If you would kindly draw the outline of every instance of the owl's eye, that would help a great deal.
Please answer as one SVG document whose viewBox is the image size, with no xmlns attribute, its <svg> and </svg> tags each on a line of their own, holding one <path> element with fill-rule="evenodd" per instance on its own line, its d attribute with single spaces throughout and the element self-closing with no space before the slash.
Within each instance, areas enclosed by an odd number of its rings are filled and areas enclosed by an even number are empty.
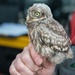
<svg viewBox="0 0 75 75">
<path fill-rule="evenodd" d="M 37 17 L 39 17 L 40 16 L 40 12 L 36 12 L 33 14 Z"/>
</svg>

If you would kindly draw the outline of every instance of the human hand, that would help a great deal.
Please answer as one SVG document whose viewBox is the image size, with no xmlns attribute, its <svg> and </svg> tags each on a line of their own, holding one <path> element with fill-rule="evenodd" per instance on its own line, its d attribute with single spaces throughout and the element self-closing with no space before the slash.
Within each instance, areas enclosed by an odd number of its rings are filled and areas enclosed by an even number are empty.
<svg viewBox="0 0 75 75">
<path fill-rule="evenodd" d="M 29 47 L 25 47 L 22 53 L 18 54 L 15 59 L 12 63 L 10 67 L 9 71 L 11 75 L 53 75 L 55 69 L 55 65 L 47 61 L 46 60 L 46 59 L 41 57 L 40 55 L 36 53 L 32 44 L 31 43 L 27 46 Z"/>
</svg>

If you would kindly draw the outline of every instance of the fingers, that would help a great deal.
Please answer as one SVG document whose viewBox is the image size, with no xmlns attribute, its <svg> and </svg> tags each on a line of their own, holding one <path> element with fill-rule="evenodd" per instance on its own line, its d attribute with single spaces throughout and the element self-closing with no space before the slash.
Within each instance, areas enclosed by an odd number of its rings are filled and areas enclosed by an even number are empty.
<svg viewBox="0 0 75 75">
<path fill-rule="evenodd" d="M 13 64 L 13 61 L 12 64 L 9 69 L 10 75 L 22 75 L 18 72 L 17 72 Z"/>
<path fill-rule="evenodd" d="M 16 59 L 13 64 L 14 64 L 16 70 L 22 75 L 33 75 L 35 73 L 33 72 L 28 68 L 29 67 L 22 63 L 22 62 L 19 55 L 16 57 Z"/>
<path fill-rule="evenodd" d="M 12 63 L 10 67 L 9 71 L 11 75 L 34 75 L 35 73 L 39 68 L 34 62 L 31 57 L 30 53 L 29 52 L 29 48 L 27 47 L 25 48 L 24 48 L 23 52 L 17 55 L 15 59 Z"/>
<path fill-rule="evenodd" d="M 35 64 L 39 66 L 40 65 L 41 65 L 43 61 L 41 56 L 38 54 L 36 52 L 32 44 L 30 43 L 28 47 L 29 47 L 30 53 L 33 60 Z"/>
<path fill-rule="evenodd" d="M 20 59 L 21 57 L 21 60 L 23 63 L 24 64 L 32 71 L 34 72 L 38 70 L 39 69 L 38 66 L 36 66 L 31 57 L 29 51 L 28 47 L 26 47 L 22 53 Z"/>
<path fill-rule="evenodd" d="M 17 55 L 16 59 L 13 61 L 11 67 L 10 65 L 10 70 L 9 71 L 11 75 L 34 75 L 34 71 L 33 73 L 27 66 L 23 64 L 20 58 L 20 55 Z"/>
</svg>

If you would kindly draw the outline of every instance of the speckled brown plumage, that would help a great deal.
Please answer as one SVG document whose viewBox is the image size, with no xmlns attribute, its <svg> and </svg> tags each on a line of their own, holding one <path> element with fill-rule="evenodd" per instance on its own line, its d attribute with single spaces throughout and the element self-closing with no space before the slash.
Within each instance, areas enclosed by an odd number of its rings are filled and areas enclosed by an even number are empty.
<svg viewBox="0 0 75 75">
<path fill-rule="evenodd" d="M 71 43 L 71 42 L 64 29 L 61 24 L 58 23 L 53 17 L 50 9 L 47 5 L 43 4 L 42 4 L 38 3 L 40 4 L 35 4 L 28 9 L 27 20 L 26 19 L 28 29 L 28 33 L 30 40 L 33 44 L 37 53 L 39 53 L 42 57 L 46 57 L 47 59 L 48 60 L 53 63 L 55 64 L 59 64 L 66 58 L 73 58 L 73 53 L 70 47 Z"/>
</svg>

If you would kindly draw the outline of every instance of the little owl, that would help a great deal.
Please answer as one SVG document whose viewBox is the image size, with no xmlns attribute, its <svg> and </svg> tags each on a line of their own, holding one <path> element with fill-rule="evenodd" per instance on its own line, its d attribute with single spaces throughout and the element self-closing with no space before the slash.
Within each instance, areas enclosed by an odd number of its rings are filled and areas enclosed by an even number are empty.
<svg viewBox="0 0 75 75">
<path fill-rule="evenodd" d="M 26 21 L 28 29 L 28 33 L 30 40 L 30 41 L 34 46 L 35 49 L 37 53 L 41 55 L 43 57 L 44 57 L 49 61 L 55 64 L 60 64 L 65 58 L 69 59 L 67 58 L 73 58 L 73 53 L 70 47 L 71 43 L 71 42 L 64 29 L 61 24 L 56 21 L 53 17 L 52 12 L 51 14 L 51 10 L 46 4 L 40 3 L 35 3 L 37 4 L 33 4 L 33 6 L 32 6 L 28 9 Z"/>
</svg>

